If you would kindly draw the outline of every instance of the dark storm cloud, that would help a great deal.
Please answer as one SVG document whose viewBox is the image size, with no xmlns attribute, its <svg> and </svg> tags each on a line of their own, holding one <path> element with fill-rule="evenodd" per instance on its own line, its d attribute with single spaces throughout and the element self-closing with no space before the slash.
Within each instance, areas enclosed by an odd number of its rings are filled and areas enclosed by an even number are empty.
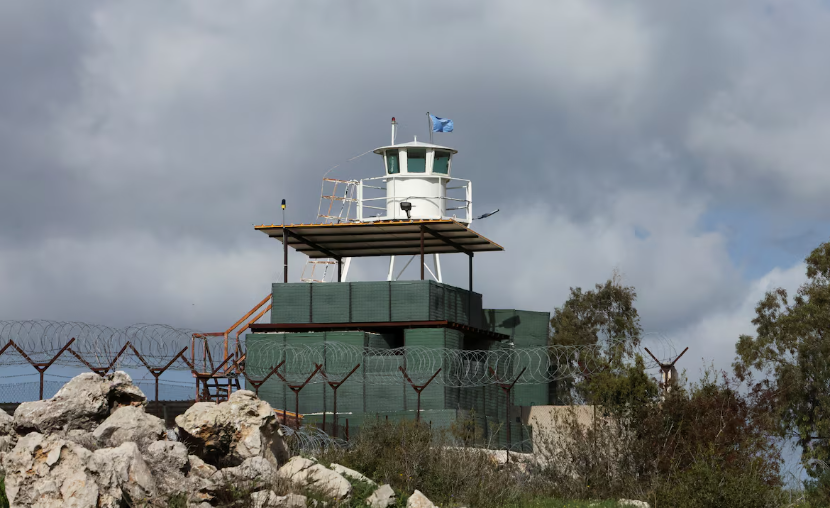
<svg viewBox="0 0 830 508">
<path fill-rule="evenodd" d="M 0 150 L 3 185 L 0 191 L 0 279 L 17 294 L 3 299 L 8 317 L 31 316 L 40 295 L 51 294 L 43 312 L 81 319 L 182 320 L 194 326 L 219 323 L 255 300 L 277 276 L 278 244 L 251 230 L 251 223 L 279 222 L 279 199 L 289 199 L 289 221 L 310 222 L 316 214 L 321 175 L 335 164 L 388 142 L 390 116 L 402 122 L 399 140 L 426 139 L 426 110 L 455 120 L 456 132 L 435 139 L 460 150 L 454 176 L 473 179 L 477 212 L 503 209 L 482 230 L 508 247 L 508 253 L 481 266 L 505 276 L 484 275 L 481 287 L 505 306 L 539 304 L 548 310 L 563 300 L 569 285 L 592 286 L 620 263 L 639 288 L 653 324 L 665 330 L 682 326 L 743 293 L 721 237 L 701 231 L 696 224 L 707 205 L 738 198 L 749 204 L 777 181 L 795 149 L 777 150 L 769 133 L 733 129 L 781 119 L 780 105 L 805 110 L 818 91 L 805 88 L 803 104 L 793 102 L 781 80 L 770 80 L 770 92 L 788 100 L 763 102 L 763 92 L 736 101 L 766 66 L 805 75 L 824 52 L 813 50 L 794 63 L 780 50 L 769 57 L 748 51 L 755 42 L 784 40 L 811 11 L 807 7 L 787 16 L 791 25 L 778 26 L 761 4 L 753 2 L 646 5 L 613 1 L 569 1 L 553 3 L 420 2 L 416 3 L 356 2 L 316 5 L 305 2 L 238 2 L 233 5 L 209 2 L 26 3 L 1 15 Z M 383 169 L 372 153 L 334 170 L 330 176 L 348 178 L 378 176 Z M 761 145 L 772 155 L 766 172 L 752 172 L 752 148 Z M 781 205 L 802 198 L 804 188 L 774 186 Z M 821 22 L 811 21 L 808 40 L 820 41 Z M 529 233 L 540 243 L 531 255 L 523 252 Z M 379 272 L 364 263 L 356 266 L 355 275 Z M 636 227 L 650 231 L 649 239 L 636 238 Z M 76 291 L 72 306 L 59 305 Z M 776 122 L 791 136 L 790 122 Z M 817 126 L 830 117 L 811 116 Z"/>
<path fill-rule="evenodd" d="M 55 150 L 53 136 L 53 123 L 65 107 L 79 100 L 80 92 L 78 69 L 80 61 L 89 49 L 91 27 L 88 16 L 94 2 L 33 2 L 7 2 L 0 5 L 0 152 L 0 177 L 0 243 L 35 240 L 42 230 L 40 225 L 54 223 L 55 218 L 71 216 L 85 195 L 83 187 L 66 172 Z"/>
</svg>

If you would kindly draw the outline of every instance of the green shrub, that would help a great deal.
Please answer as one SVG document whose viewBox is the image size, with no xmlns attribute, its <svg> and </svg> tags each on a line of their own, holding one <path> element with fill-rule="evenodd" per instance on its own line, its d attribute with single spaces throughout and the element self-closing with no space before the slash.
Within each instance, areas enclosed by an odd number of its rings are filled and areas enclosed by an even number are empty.
<svg viewBox="0 0 830 508">
<path fill-rule="evenodd" d="M 323 461 L 340 463 L 361 472 L 379 483 L 387 483 L 400 492 L 410 494 L 416 489 L 422 491 L 432 502 L 445 506 L 467 505 L 483 508 L 504 506 L 518 497 L 517 483 L 508 469 L 500 469 L 489 454 L 482 450 L 452 447 L 453 442 L 447 434 L 441 431 L 431 431 L 429 425 L 412 421 L 393 422 L 379 421 L 364 427 L 348 449 L 328 451 Z"/>
<path fill-rule="evenodd" d="M 9 501 L 6 495 L 5 488 L 5 477 L 2 475 L 0 475 L 0 508 L 9 508 Z"/>
</svg>

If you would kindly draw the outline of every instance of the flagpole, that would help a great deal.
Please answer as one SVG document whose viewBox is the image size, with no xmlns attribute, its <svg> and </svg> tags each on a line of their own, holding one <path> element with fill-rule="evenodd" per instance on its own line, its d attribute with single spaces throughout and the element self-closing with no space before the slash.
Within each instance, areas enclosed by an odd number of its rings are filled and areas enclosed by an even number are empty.
<svg viewBox="0 0 830 508">
<path fill-rule="evenodd" d="M 433 142 L 433 130 L 432 123 L 429 112 L 426 113 L 427 116 L 428 122 L 428 129 L 431 145 Z"/>
</svg>

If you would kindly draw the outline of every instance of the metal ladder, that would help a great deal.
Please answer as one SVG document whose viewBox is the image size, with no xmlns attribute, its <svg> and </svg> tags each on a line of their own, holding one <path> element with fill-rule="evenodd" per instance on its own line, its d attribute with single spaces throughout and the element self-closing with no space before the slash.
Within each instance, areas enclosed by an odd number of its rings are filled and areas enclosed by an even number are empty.
<svg viewBox="0 0 830 508">
<path fill-rule="evenodd" d="M 322 224 L 333 224 L 357 222 L 354 216 L 356 211 L 357 201 L 355 196 L 358 182 L 354 180 L 342 180 L 323 177 L 320 203 L 318 208 L 317 223 Z M 308 259 L 301 276 L 301 282 L 330 282 L 335 278 L 337 261 L 331 258 L 321 259 L 309 259 Z M 350 263 L 350 258 L 344 258 L 343 261 L 345 266 L 344 277 Z"/>
</svg>

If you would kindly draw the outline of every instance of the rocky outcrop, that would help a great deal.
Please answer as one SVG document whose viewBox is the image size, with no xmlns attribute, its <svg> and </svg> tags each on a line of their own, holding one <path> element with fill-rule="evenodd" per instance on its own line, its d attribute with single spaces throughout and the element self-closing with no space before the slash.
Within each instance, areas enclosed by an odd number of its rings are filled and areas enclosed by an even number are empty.
<svg viewBox="0 0 830 508">
<path fill-rule="evenodd" d="M 310 488 L 337 500 L 347 499 L 351 496 L 352 488 L 350 483 L 342 475 L 308 459 L 298 456 L 292 458 L 277 472 L 277 476 L 290 481 L 301 488 Z"/>
<path fill-rule="evenodd" d="M 225 483 L 234 485 L 239 484 L 249 484 L 255 481 L 259 482 L 260 484 L 271 481 L 274 476 L 274 470 L 268 461 L 260 457 L 253 457 L 245 460 L 240 466 L 226 468 L 221 470 L 221 478 Z"/>
<path fill-rule="evenodd" d="M 123 406 L 137 406 L 143 408 L 146 404 L 146 398 L 139 388 L 133 384 L 131 379 L 125 372 L 117 372 L 104 376 L 93 373 L 84 373 L 74 378 L 61 388 L 52 399 L 23 403 L 15 410 L 13 422 L 15 431 L 20 435 L 36 432 L 44 434 L 65 433 L 74 429 L 92 431 L 115 410 Z"/>
<path fill-rule="evenodd" d="M 44 508 L 104 508 L 128 506 L 166 506 L 171 497 L 185 495 L 188 508 L 208 508 L 222 502 L 230 488 L 251 490 L 253 506 L 305 507 L 307 503 L 320 504 L 295 493 L 279 496 L 277 492 L 310 490 L 324 495 L 336 503 L 351 499 L 353 481 L 375 483 L 357 471 L 334 463 L 331 468 L 302 457 L 289 458 L 276 417 L 270 406 L 248 391 L 235 392 L 228 402 L 196 404 L 177 419 L 178 431 L 171 434 L 161 419 L 145 413 L 146 398 L 125 373 L 119 372 L 103 377 L 93 374 L 83 374 L 73 379 L 51 399 L 22 404 L 12 417 L 0 411 L 0 471 L 5 471 L 6 492 L 13 508 L 33 507 Z M 372 495 L 370 506 L 385 508 L 395 503 L 395 493 L 385 484 Z M 292 485 L 292 489 L 278 490 Z"/>
<path fill-rule="evenodd" d="M 251 504 L 253 508 L 304 508 L 309 505 L 306 497 L 298 494 L 290 494 L 283 496 L 278 496 L 271 490 L 253 493 L 251 497 Z"/>
<path fill-rule="evenodd" d="M 376 487 L 378 484 L 364 475 L 354 470 L 336 463 L 332 463 L 330 468 L 341 475 L 354 481 L 360 481 Z"/>
<path fill-rule="evenodd" d="M 44 508 L 87 508 L 97 506 L 99 490 L 94 477 L 85 467 L 92 456 L 92 452 L 76 444 L 56 436 L 47 436 L 37 433 L 30 433 L 20 439 L 13 451 L 7 454 L 4 459 L 6 494 L 12 507 L 38 506 Z"/>
<path fill-rule="evenodd" d="M 407 508 L 436 508 L 436 506 L 422 493 L 418 490 L 415 490 L 413 494 L 409 498 L 407 502 Z"/>
<path fill-rule="evenodd" d="M 4 472 L 2 464 L 4 455 L 13 449 L 17 441 L 17 436 L 13 429 L 13 418 L 2 410 L 0 408 L 0 473 Z"/>
<path fill-rule="evenodd" d="M 166 439 L 166 429 L 162 419 L 144 412 L 143 408 L 134 406 L 125 406 L 117 409 L 93 431 L 92 435 L 101 446 L 110 447 L 116 447 L 126 442 L 146 443 Z"/>
<path fill-rule="evenodd" d="M 307 487 L 313 488 L 322 494 L 339 501 L 347 499 L 351 496 L 352 488 L 351 483 L 341 475 L 331 470 L 320 464 L 315 464 L 301 473 L 298 480 Z"/>
<path fill-rule="evenodd" d="M 179 436 L 193 449 L 195 454 L 211 465 L 218 466 L 238 466 L 248 458 L 261 457 L 268 461 L 275 470 L 289 459 L 275 413 L 267 402 L 259 400 L 253 392 L 246 390 L 241 390 L 232 394 L 227 402 L 220 404 L 207 402 L 195 404 L 183 414 L 176 417 L 176 423 L 179 428 Z"/>
<path fill-rule="evenodd" d="M 98 486 L 98 507 L 122 507 L 132 501 L 154 499 L 157 495 L 156 483 L 136 444 L 132 442 L 127 442 L 115 448 L 105 448 L 94 451 L 86 467 L 91 472 Z"/>
<path fill-rule="evenodd" d="M 395 499 L 396 497 L 393 489 L 388 484 L 384 484 L 373 492 L 366 501 L 370 508 L 387 508 L 395 503 Z"/>
</svg>

